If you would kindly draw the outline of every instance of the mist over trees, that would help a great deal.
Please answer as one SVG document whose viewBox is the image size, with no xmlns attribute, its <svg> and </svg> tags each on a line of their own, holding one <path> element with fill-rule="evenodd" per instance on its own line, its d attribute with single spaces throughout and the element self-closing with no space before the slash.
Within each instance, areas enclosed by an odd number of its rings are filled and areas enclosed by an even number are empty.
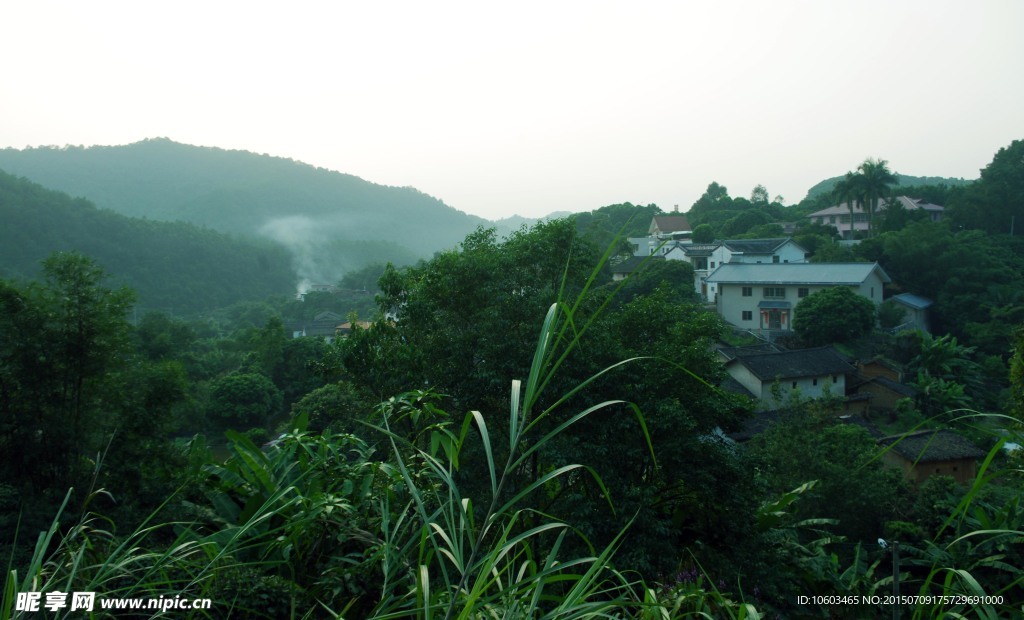
<svg viewBox="0 0 1024 620">
<path fill-rule="evenodd" d="M 117 281 L 129 285 L 137 291 L 141 307 L 186 314 L 228 306 L 238 302 L 294 293 L 297 279 L 289 253 L 272 241 L 240 238 L 180 222 L 174 223 L 126 217 L 108 210 L 99 209 L 84 199 L 70 197 L 0 171 L 0 218 L 5 223 L 0 229 L 0 277 L 30 279 L 40 275 L 40 263 L 54 251 L 74 251 L 90 256 Z"/>
<path fill-rule="evenodd" d="M 229 235 L 272 239 L 288 248 L 300 278 L 319 283 L 334 283 L 347 272 L 381 260 L 407 264 L 458 243 L 466 234 L 487 221 L 459 211 L 411 187 L 393 187 L 374 184 L 354 176 L 315 167 L 292 160 L 247 152 L 185 145 L 161 137 L 124 146 L 44 147 L 20 150 L 0 148 L 0 170 L 28 178 L 47 187 L 86 198 L 100 208 L 135 217 L 172 222 L 187 222 Z"/>
</svg>

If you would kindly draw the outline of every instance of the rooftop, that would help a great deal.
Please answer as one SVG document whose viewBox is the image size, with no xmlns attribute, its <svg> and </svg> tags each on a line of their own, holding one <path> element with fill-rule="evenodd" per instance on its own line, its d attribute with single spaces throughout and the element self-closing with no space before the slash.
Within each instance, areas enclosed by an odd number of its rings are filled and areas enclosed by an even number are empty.
<svg viewBox="0 0 1024 620">
<path fill-rule="evenodd" d="M 762 381 L 772 381 L 776 379 L 789 379 L 801 377 L 813 377 L 837 374 L 851 374 L 855 372 L 855 368 L 831 347 L 827 347 L 747 355 L 737 355 L 727 364 L 740 364 L 747 368 L 753 375 Z"/>
<path fill-rule="evenodd" d="M 878 440 L 879 445 L 890 446 L 892 450 L 907 460 L 915 462 L 930 462 L 954 460 L 970 458 L 978 459 L 986 454 L 968 440 L 948 429 L 930 429 L 904 435 L 897 435 L 883 438 Z"/>
<path fill-rule="evenodd" d="M 902 304 L 918 310 L 923 310 L 933 305 L 933 301 L 925 297 L 916 295 L 909 293 L 904 293 L 894 296 L 890 299 Z"/>
<path fill-rule="evenodd" d="M 661 256 L 631 256 L 611 266 L 611 272 L 614 274 L 630 274 L 637 270 L 645 261 L 654 260 L 665 260 Z"/>
<path fill-rule="evenodd" d="M 898 196 L 895 201 L 908 210 L 921 209 L 929 211 L 944 211 L 944 207 L 928 203 L 922 199 L 916 199 L 905 196 Z M 809 218 L 814 218 L 822 216 L 841 215 L 849 215 L 850 211 L 849 203 L 842 203 L 815 212 L 808 215 Z M 858 202 L 853 205 L 853 213 L 864 213 L 863 203 Z M 889 202 L 884 199 L 879 201 L 878 210 L 883 210 L 888 206 Z"/>
<path fill-rule="evenodd" d="M 685 215 L 674 214 L 676 215 L 657 215 L 653 217 L 649 230 L 649 234 L 658 233 L 689 232 L 693 230 L 687 218 Z"/>
<path fill-rule="evenodd" d="M 792 239 L 788 238 L 770 238 L 768 239 L 753 239 L 725 240 L 721 242 L 724 245 L 733 253 L 753 254 L 771 254 L 781 246 Z"/>
<path fill-rule="evenodd" d="M 768 284 L 858 285 L 864 282 L 872 272 L 877 272 L 883 283 L 891 282 L 891 279 L 877 263 L 727 263 L 720 266 L 707 277 L 707 282 L 725 284 L 745 284 L 749 283 Z"/>
</svg>

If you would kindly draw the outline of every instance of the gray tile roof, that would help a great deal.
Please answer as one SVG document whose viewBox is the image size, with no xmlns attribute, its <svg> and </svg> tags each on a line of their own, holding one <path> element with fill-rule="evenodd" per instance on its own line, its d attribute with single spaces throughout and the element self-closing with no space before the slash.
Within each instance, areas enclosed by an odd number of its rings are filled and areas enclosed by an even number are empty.
<svg viewBox="0 0 1024 620">
<path fill-rule="evenodd" d="M 967 440 L 949 429 L 930 429 L 905 435 L 899 435 L 887 437 L 878 440 L 879 445 L 888 446 L 899 455 L 912 462 L 932 462 L 954 460 L 970 458 L 979 459 L 986 453 Z"/>
<path fill-rule="evenodd" d="M 657 256 L 632 256 L 610 267 L 612 273 L 623 274 L 630 274 L 637 270 L 645 261 L 664 260 L 663 257 Z"/>
<path fill-rule="evenodd" d="M 883 376 L 876 376 L 868 379 L 859 384 L 856 389 L 868 384 L 873 383 L 882 386 L 894 393 L 907 397 L 913 397 L 917 395 L 918 391 L 913 387 L 893 380 Z"/>
<path fill-rule="evenodd" d="M 686 216 L 676 214 L 674 215 L 659 215 L 653 216 L 651 224 L 649 228 L 649 233 L 659 232 L 665 233 L 691 231 L 693 230 Z"/>
<path fill-rule="evenodd" d="M 817 348 L 750 355 L 740 355 L 727 363 L 743 365 L 756 377 L 762 381 L 772 381 L 776 379 L 788 379 L 838 374 L 851 374 L 855 372 L 854 367 L 843 358 L 831 347 L 821 347 Z"/>
<path fill-rule="evenodd" d="M 737 347 L 720 346 L 717 349 L 720 355 L 726 360 L 731 360 L 737 357 L 744 356 L 780 352 L 781 350 L 777 345 L 770 343 L 760 343 L 760 344 Z"/>
<path fill-rule="evenodd" d="M 903 207 L 909 210 L 922 209 L 929 211 L 945 211 L 942 206 L 931 204 L 926 202 L 922 199 L 915 199 L 904 196 L 899 196 L 895 198 Z M 812 213 L 806 217 L 813 218 L 824 216 L 839 215 L 849 215 L 850 211 L 848 203 L 844 202 Z M 862 204 L 858 201 L 854 206 L 854 213 L 863 213 L 865 212 Z M 879 201 L 878 210 L 883 210 L 888 206 L 888 202 L 885 198 Z"/>
<path fill-rule="evenodd" d="M 720 266 L 707 277 L 707 282 L 723 284 L 774 284 L 843 285 L 858 285 L 864 282 L 872 272 L 876 271 L 884 284 L 892 281 L 886 272 L 876 263 L 727 263 Z"/>
<path fill-rule="evenodd" d="M 772 238 L 770 239 L 752 239 L 726 240 L 721 243 L 734 253 L 753 254 L 771 254 L 778 248 L 791 239 L 787 238 Z"/>
</svg>

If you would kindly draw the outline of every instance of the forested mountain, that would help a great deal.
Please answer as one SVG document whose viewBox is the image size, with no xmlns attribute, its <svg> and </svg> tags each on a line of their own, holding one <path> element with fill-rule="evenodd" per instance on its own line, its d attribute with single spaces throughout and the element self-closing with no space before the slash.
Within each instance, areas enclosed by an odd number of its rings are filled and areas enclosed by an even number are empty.
<svg viewBox="0 0 1024 620">
<path fill-rule="evenodd" d="M 913 187 L 914 186 L 939 186 L 944 185 L 950 187 L 958 187 L 968 185 L 974 181 L 960 178 L 936 177 L 921 177 L 896 174 L 897 179 L 896 190 L 899 194 L 899 186 Z M 820 195 L 831 192 L 837 183 L 845 177 L 837 176 L 822 181 L 811 187 L 808 191 L 804 200 L 814 199 Z"/>
<path fill-rule="evenodd" d="M 126 146 L 56 147 L 0 150 L 0 169 L 73 195 L 87 198 L 98 206 L 128 215 L 166 221 L 184 221 L 232 234 L 267 237 L 289 246 L 301 276 L 311 280 L 336 282 L 345 272 L 372 262 L 387 261 L 404 264 L 453 246 L 486 220 L 459 211 L 415 189 L 377 185 L 354 176 L 311 166 L 297 161 L 247 152 L 185 145 L 164 138 L 146 140 Z M 359 247 L 345 247 L 357 242 Z"/>
<path fill-rule="evenodd" d="M 30 279 L 38 276 L 42 260 L 55 251 L 75 251 L 93 258 L 118 283 L 128 285 L 138 291 L 140 306 L 186 313 L 226 306 L 234 303 L 294 292 L 297 280 L 288 251 L 269 240 L 243 239 L 180 222 L 175 223 L 133 218 L 98 208 L 85 199 L 72 197 L 0 171 L 0 256 L 0 277 L 12 279 Z"/>
</svg>

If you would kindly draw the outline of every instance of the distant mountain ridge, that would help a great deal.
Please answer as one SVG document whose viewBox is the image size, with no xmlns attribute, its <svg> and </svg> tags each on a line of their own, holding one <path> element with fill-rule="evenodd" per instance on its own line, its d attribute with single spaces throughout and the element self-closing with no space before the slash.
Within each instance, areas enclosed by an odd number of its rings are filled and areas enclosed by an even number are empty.
<svg viewBox="0 0 1024 620">
<path fill-rule="evenodd" d="M 38 184 L 0 172 L 0 253 L 0 278 L 30 280 L 38 277 L 42 260 L 56 251 L 74 251 L 93 259 L 105 270 L 114 286 L 127 285 L 137 291 L 142 309 L 158 309 L 179 314 L 202 312 L 236 303 L 294 294 L 297 277 L 291 267 L 288 252 L 278 244 L 265 240 L 236 237 L 182 222 L 163 222 L 130 217 L 107 210 L 98 209 L 87 200 L 44 188 Z"/>
<path fill-rule="evenodd" d="M 898 182 L 896 187 L 903 186 L 907 187 L 929 185 L 945 185 L 950 187 L 965 186 L 974 181 L 961 178 L 935 177 L 921 177 L 898 174 L 896 174 Z M 837 176 L 822 181 L 811 187 L 803 200 L 811 200 L 823 194 L 831 192 L 837 183 L 845 177 Z"/>
<path fill-rule="evenodd" d="M 491 224 L 486 220 L 457 210 L 414 188 L 383 186 L 349 175 L 282 158 L 248 152 L 180 144 L 164 137 L 121 146 L 9 148 L 0 150 L 0 169 L 74 196 L 83 196 L 98 206 L 127 215 L 165 221 L 185 221 L 229 234 L 268 237 L 292 249 L 300 275 L 315 281 L 335 281 L 344 269 L 331 270 L 332 254 L 322 252 L 309 261 L 310 248 L 324 248 L 346 242 L 378 243 L 396 252 L 395 262 L 407 262 L 456 245 L 478 226 Z M 315 273 L 308 270 L 312 264 L 319 265 Z M 387 254 L 386 248 L 373 254 Z"/>
</svg>

